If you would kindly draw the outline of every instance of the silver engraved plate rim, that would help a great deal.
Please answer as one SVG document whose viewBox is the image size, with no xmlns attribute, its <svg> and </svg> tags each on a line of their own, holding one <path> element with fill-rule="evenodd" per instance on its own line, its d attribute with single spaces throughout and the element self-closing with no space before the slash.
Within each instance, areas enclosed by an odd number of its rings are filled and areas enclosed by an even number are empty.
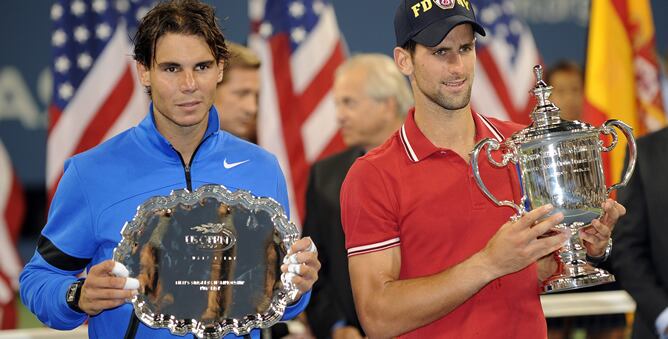
<svg viewBox="0 0 668 339">
<path fill-rule="evenodd" d="M 156 196 L 147 200 L 137 208 L 137 213 L 130 222 L 126 222 L 121 231 L 122 239 L 114 250 L 113 257 L 115 261 L 122 262 L 123 258 L 130 255 L 134 241 L 131 236 L 137 233 L 146 222 L 148 217 L 156 211 L 174 208 L 179 204 L 192 205 L 205 198 L 214 198 L 220 202 L 231 206 L 240 205 L 250 210 L 256 210 L 268 212 L 285 248 L 289 249 L 295 241 L 299 240 L 299 232 L 295 225 L 289 221 L 281 205 L 273 199 L 268 197 L 255 197 L 249 191 L 239 190 L 232 192 L 222 185 L 209 184 L 202 186 L 193 192 L 181 189 L 172 191 L 169 196 Z M 274 292 L 271 302 L 266 312 L 247 315 L 241 319 L 227 318 L 215 324 L 215 331 L 211 331 L 210 327 L 205 331 L 205 327 L 202 322 L 195 319 L 180 319 L 168 314 L 156 314 L 148 307 L 148 303 L 141 299 L 142 295 L 138 294 L 131 300 L 136 315 L 143 323 L 152 328 L 166 328 L 173 334 L 182 336 L 191 333 L 200 338 L 221 338 L 227 334 L 232 333 L 238 336 L 248 334 L 255 328 L 266 328 L 278 322 L 282 317 L 288 304 L 294 301 L 298 291 L 295 285 L 290 283 L 283 283 L 281 289 Z"/>
</svg>

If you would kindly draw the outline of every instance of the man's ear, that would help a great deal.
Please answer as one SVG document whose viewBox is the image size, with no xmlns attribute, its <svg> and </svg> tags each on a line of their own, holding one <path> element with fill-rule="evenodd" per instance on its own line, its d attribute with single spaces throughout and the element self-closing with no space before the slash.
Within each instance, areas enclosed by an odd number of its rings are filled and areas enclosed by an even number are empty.
<svg viewBox="0 0 668 339">
<path fill-rule="evenodd" d="M 393 53 L 394 51 L 394 59 L 395 63 L 403 75 L 407 76 L 412 76 L 414 69 L 413 64 L 412 57 L 410 52 L 400 47 L 395 47 Z"/>
<path fill-rule="evenodd" d="M 218 75 L 217 82 L 219 85 L 222 81 L 224 72 L 224 61 L 222 60 L 218 62 L 218 67 L 219 71 Z"/>
<path fill-rule="evenodd" d="M 137 73 L 140 81 L 143 86 L 146 87 L 150 87 L 151 84 L 150 79 L 150 69 L 140 62 L 136 62 Z"/>
</svg>

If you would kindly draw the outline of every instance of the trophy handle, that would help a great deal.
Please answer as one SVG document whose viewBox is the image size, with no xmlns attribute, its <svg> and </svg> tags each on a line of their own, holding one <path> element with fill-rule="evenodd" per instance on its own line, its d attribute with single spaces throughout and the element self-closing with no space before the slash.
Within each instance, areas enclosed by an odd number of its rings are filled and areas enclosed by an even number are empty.
<svg viewBox="0 0 668 339">
<path fill-rule="evenodd" d="M 629 162 L 621 182 L 615 184 L 607 189 L 607 194 L 614 190 L 624 187 L 628 182 L 633 174 L 636 163 L 637 153 L 636 141 L 633 135 L 633 130 L 630 126 L 619 120 L 613 119 L 605 122 L 601 129 L 601 133 L 608 135 L 612 135 L 612 141 L 610 145 L 606 147 L 601 144 L 601 148 L 603 152 L 609 152 L 616 146 L 618 139 L 617 132 L 611 127 L 617 127 L 623 132 L 627 140 L 629 155 Z"/>
<path fill-rule="evenodd" d="M 478 186 L 487 197 L 499 207 L 504 206 L 510 207 L 515 209 L 517 213 L 515 217 L 518 217 L 524 214 L 525 210 L 523 208 L 512 201 L 507 200 L 499 201 L 487 188 L 481 178 L 478 163 L 479 152 L 488 144 L 488 147 L 486 152 L 488 161 L 497 167 L 505 167 L 512 158 L 512 153 L 504 153 L 503 159 L 501 162 L 497 162 L 491 155 L 491 151 L 500 149 L 500 144 L 496 139 L 486 138 L 477 143 L 471 154 L 471 164 L 473 171 L 474 178 Z"/>
</svg>

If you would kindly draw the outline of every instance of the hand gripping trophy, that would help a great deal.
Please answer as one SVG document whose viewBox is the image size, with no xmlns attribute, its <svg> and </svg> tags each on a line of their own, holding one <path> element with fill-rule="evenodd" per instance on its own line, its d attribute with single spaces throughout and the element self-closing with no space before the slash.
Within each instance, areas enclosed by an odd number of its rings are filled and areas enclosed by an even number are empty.
<svg viewBox="0 0 668 339">
<path fill-rule="evenodd" d="M 563 212 L 564 221 L 556 227 L 570 231 L 571 236 L 565 245 L 557 251 L 557 259 L 563 267 L 562 272 L 548 279 L 543 286 L 543 292 L 547 293 L 580 288 L 612 282 L 616 279 L 607 271 L 591 266 L 586 260 L 586 251 L 579 236 L 579 230 L 591 225 L 592 220 L 601 217 L 603 211 L 601 206 L 611 191 L 626 185 L 633 173 L 636 161 L 636 144 L 630 127 L 619 120 L 609 120 L 597 128 L 585 122 L 561 120 L 559 108 L 548 100 L 552 88 L 542 80 L 542 69 L 539 64 L 533 68 L 538 80 L 533 91 L 538 103 L 531 114 L 532 125 L 515 133 L 509 138 L 500 143 L 488 138 L 480 141 L 473 150 L 471 160 L 475 181 L 486 196 L 498 206 L 513 207 L 517 213 L 513 218 L 517 218 L 528 211 L 550 202 L 555 208 L 552 213 Z M 479 153 L 486 147 L 487 161 L 497 167 L 503 167 L 512 162 L 516 168 L 523 195 L 519 204 L 506 200 L 500 201 L 489 192 L 480 176 L 478 164 Z M 620 129 L 628 140 L 629 162 L 621 182 L 606 188 L 602 165 L 601 152 L 609 152 L 616 146 L 618 138 L 613 126 Z M 612 142 L 606 147 L 600 137 L 600 133 L 611 136 Z M 502 157 L 498 162 L 492 155 L 492 151 L 501 151 Z"/>
</svg>

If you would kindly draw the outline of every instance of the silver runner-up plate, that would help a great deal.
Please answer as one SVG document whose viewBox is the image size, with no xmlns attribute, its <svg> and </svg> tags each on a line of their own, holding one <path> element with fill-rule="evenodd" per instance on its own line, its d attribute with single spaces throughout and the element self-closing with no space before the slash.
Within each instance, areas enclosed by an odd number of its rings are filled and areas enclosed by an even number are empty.
<svg viewBox="0 0 668 339">
<path fill-rule="evenodd" d="M 229 333 L 240 335 L 248 334 L 252 329 L 269 327 L 281 319 L 288 304 L 295 300 L 298 290 L 290 281 L 282 281 L 280 266 L 289 248 L 299 237 L 299 231 L 288 219 L 279 203 L 270 198 L 258 198 L 246 191 L 240 190 L 233 192 L 220 185 L 204 185 L 195 191 L 175 190 L 170 195 L 150 198 L 139 207 L 133 219 L 125 224 L 121 232 L 123 238 L 114 250 L 113 259 L 128 268 L 129 276 L 140 280 L 138 294 L 131 300 L 137 317 L 145 324 L 153 328 L 166 328 L 176 336 L 192 333 L 199 338 L 220 338 Z"/>
</svg>

